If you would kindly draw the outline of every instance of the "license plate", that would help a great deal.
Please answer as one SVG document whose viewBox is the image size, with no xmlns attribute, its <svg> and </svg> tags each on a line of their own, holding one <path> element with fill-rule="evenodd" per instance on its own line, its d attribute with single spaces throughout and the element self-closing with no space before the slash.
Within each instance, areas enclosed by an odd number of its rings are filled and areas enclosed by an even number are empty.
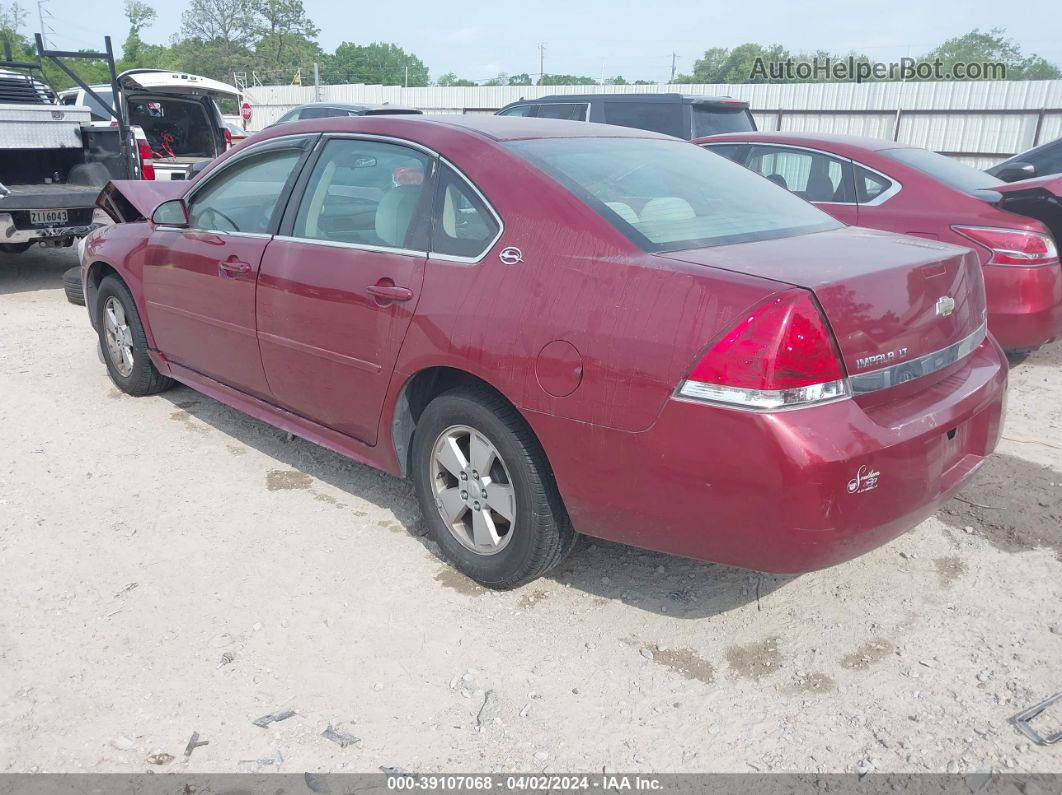
<svg viewBox="0 0 1062 795">
<path fill-rule="evenodd" d="M 30 210 L 30 220 L 32 224 L 40 225 L 51 224 L 66 224 L 68 221 L 68 211 L 64 209 L 49 209 L 45 210 Z"/>
</svg>

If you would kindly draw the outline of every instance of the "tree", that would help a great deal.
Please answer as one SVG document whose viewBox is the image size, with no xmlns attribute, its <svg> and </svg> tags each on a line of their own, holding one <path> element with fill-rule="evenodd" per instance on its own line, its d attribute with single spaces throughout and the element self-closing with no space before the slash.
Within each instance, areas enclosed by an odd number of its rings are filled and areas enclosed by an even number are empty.
<svg viewBox="0 0 1062 795">
<path fill-rule="evenodd" d="M 529 86 L 533 85 L 532 79 L 528 73 L 518 73 L 520 74 L 511 75 L 508 81 L 508 85 L 513 86 Z"/>
<path fill-rule="evenodd" d="M 373 83 L 389 85 L 427 86 L 429 78 L 428 69 L 419 58 L 393 43 L 375 42 L 363 46 L 344 41 L 336 49 L 334 54 L 325 58 L 326 72 L 329 82 L 344 82 Z"/>
<path fill-rule="evenodd" d="M 459 79 L 454 72 L 448 72 L 439 77 L 436 83 L 437 86 L 444 87 L 476 86 L 476 82 L 465 79 Z"/>
<path fill-rule="evenodd" d="M 582 76 L 558 74 L 559 75 L 550 74 L 540 77 L 537 84 L 541 86 L 572 85 L 596 85 L 597 81 L 590 77 Z"/>
<path fill-rule="evenodd" d="M 303 63 L 320 54 L 320 49 L 314 40 L 320 31 L 307 16 L 302 0 L 257 0 L 257 9 L 260 20 L 259 40 L 255 49 L 258 54 L 265 57 L 269 66 L 277 67 Z"/>
<path fill-rule="evenodd" d="M 14 39 L 16 36 L 20 37 L 19 32 L 24 25 L 26 21 L 28 14 L 27 10 L 21 6 L 18 0 L 14 0 L 11 4 L 7 6 L 0 4 L 0 34 L 7 33 L 14 49 Z"/>
<path fill-rule="evenodd" d="M 1048 79 L 1062 77 L 1062 70 L 1057 66 L 1034 54 L 1027 56 L 1023 55 L 1020 46 L 1007 36 L 1005 29 L 995 28 L 985 32 L 976 28 L 967 34 L 950 39 L 922 56 L 922 60 L 931 60 L 939 58 L 948 70 L 958 63 L 1002 63 L 1006 68 L 1006 78 L 1011 80 L 1026 79 Z M 994 75 L 985 75 L 986 79 L 991 79 Z"/>
<path fill-rule="evenodd" d="M 123 46 L 123 60 L 136 63 L 139 59 L 141 50 L 144 44 L 141 35 L 142 31 L 153 23 L 157 16 L 155 9 L 140 0 L 125 0 L 125 15 L 130 24 L 129 32 Z"/>
<path fill-rule="evenodd" d="M 182 33 L 184 38 L 174 44 L 174 54 L 181 67 L 194 66 L 190 71 L 217 77 L 228 77 L 235 71 L 247 70 L 255 64 L 252 49 L 260 35 L 261 27 L 256 0 L 191 0 L 182 15 Z"/>
</svg>

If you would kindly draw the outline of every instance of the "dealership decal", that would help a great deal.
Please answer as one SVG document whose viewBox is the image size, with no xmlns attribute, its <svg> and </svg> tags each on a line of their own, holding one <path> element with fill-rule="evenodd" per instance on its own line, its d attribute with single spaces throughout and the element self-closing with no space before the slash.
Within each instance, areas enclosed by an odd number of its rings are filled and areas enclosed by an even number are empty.
<svg viewBox="0 0 1062 795">
<path fill-rule="evenodd" d="M 858 470 L 854 478 L 848 482 L 847 487 L 848 493 L 853 494 L 866 492 L 877 488 L 880 472 L 872 469 L 866 466 L 861 466 Z"/>
</svg>

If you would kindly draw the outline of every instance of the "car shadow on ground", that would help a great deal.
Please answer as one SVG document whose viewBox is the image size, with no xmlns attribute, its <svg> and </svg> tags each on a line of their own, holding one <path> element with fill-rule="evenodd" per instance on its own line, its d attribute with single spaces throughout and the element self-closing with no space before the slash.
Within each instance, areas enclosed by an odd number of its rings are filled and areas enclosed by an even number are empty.
<svg viewBox="0 0 1062 795">
<path fill-rule="evenodd" d="M 78 264 L 75 248 L 46 249 L 38 247 L 34 247 L 20 254 L 0 253 L 0 295 L 6 295 L 50 289 L 63 290 L 62 276 L 65 271 Z"/>
<path fill-rule="evenodd" d="M 758 600 L 790 581 L 793 577 L 762 574 L 726 566 L 683 559 L 584 537 L 570 556 L 545 578 L 584 592 L 603 603 L 615 601 L 653 613 L 691 619 L 710 617 Z M 425 535 L 426 529 L 411 483 L 348 459 L 336 453 L 271 426 L 186 387 L 178 387 L 160 395 L 174 406 L 173 420 L 187 423 L 190 418 L 203 422 L 228 437 L 275 460 L 279 466 L 269 474 L 265 488 L 303 488 L 313 491 L 313 482 L 302 474 L 392 513 L 397 522 L 378 522 L 381 531 L 403 531 L 419 541 L 432 556 L 447 567 L 437 579 L 441 585 L 470 596 L 481 595 L 484 589 L 451 569 L 434 543 Z M 317 489 L 313 494 L 328 503 L 335 497 Z M 534 582 L 524 588 L 534 592 Z"/>
</svg>

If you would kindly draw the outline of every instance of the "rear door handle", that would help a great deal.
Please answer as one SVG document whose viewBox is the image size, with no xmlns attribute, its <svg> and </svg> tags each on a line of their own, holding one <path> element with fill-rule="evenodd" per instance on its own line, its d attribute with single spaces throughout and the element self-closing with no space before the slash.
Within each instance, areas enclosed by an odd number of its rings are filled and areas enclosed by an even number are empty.
<svg viewBox="0 0 1062 795">
<path fill-rule="evenodd" d="M 252 265 L 244 261 L 240 260 L 234 255 L 227 259 L 219 262 L 219 270 L 224 274 L 237 275 L 250 273 L 252 269 Z"/>
<path fill-rule="evenodd" d="M 410 289 L 390 284 L 374 284 L 367 287 L 367 292 L 376 298 L 380 301 L 407 301 L 413 299 L 413 293 Z"/>
</svg>

